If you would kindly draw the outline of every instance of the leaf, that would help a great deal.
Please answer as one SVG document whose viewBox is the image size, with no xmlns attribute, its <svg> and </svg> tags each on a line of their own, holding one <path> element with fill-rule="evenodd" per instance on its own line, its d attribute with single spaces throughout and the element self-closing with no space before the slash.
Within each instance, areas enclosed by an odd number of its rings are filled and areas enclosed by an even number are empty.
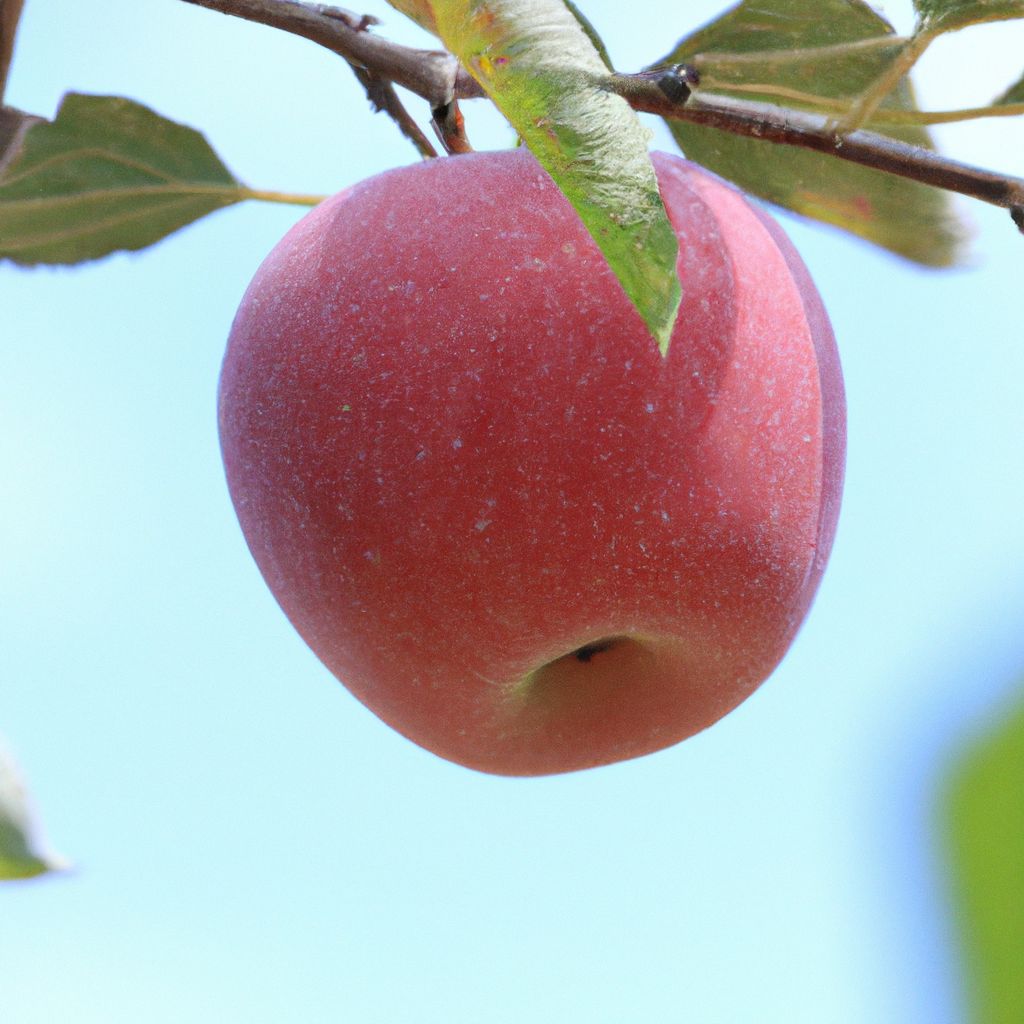
<svg viewBox="0 0 1024 1024">
<path fill-rule="evenodd" d="M 954 31 L 975 24 L 1024 17 L 1024 0 L 914 0 L 914 5 L 921 25 L 929 31 L 940 32 Z"/>
<path fill-rule="evenodd" d="M 1016 83 L 1012 85 L 1001 95 L 993 101 L 993 106 L 1024 103 L 1024 75 Z"/>
<path fill-rule="evenodd" d="M 1024 971 L 1021 966 L 1024 947 L 1024 701 L 975 745 L 955 767 L 942 810 L 961 935 L 976 1020 L 988 1024 L 1017 1024 L 1024 1019 Z"/>
<path fill-rule="evenodd" d="M 601 56 L 572 11 L 560 0 L 434 0 L 433 15 L 442 41 L 462 62 L 505 115 L 576 210 L 663 352 L 667 347 L 680 301 L 676 238 L 661 201 L 647 147 L 650 136 L 626 102 L 601 87 L 608 73 Z"/>
<path fill-rule="evenodd" d="M 761 102 L 802 105 L 793 96 L 815 96 L 828 112 L 839 114 L 848 100 L 860 94 L 888 65 L 903 46 L 888 23 L 861 0 L 745 0 L 718 19 L 682 41 L 659 64 L 694 63 L 702 74 L 702 89 Z M 929 267 L 954 264 L 963 232 L 952 212 L 948 196 L 940 190 L 816 152 L 735 136 L 704 126 L 669 119 L 668 126 L 686 155 L 754 194 L 793 211 L 833 225 Z M 872 129 L 915 145 L 932 148 L 928 133 L 920 127 Z M 905 80 L 886 100 L 881 111 L 916 109 L 911 88 Z"/>
<path fill-rule="evenodd" d="M 67 866 L 59 859 L 40 852 L 36 841 L 24 785 L 16 766 L 8 753 L 0 746 L 0 880 L 26 879 L 51 871 L 60 870 Z"/>
<path fill-rule="evenodd" d="M 248 197 L 248 192 L 228 171 L 199 132 L 166 119 L 138 103 L 122 98 L 67 94 L 54 121 L 34 124 L 25 132 L 18 149 L 0 169 L 0 255 L 22 264 L 71 264 L 97 258 L 119 250 L 139 250 L 203 216 Z"/>
</svg>

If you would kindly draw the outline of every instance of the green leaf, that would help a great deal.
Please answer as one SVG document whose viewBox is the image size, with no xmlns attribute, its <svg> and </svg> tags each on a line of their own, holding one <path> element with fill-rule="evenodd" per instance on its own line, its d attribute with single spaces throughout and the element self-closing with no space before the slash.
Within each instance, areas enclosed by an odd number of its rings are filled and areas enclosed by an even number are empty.
<svg viewBox="0 0 1024 1024">
<path fill-rule="evenodd" d="M 0 746 L 0 880 L 12 880 L 29 878 L 66 867 L 63 862 L 40 851 L 35 837 L 24 784 L 11 756 Z"/>
<path fill-rule="evenodd" d="M 943 32 L 954 31 L 975 24 L 1024 17 L 1024 0 L 914 0 L 914 6 L 922 26 L 930 31 Z"/>
<path fill-rule="evenodd" d="M 457 56 L 495 102 L 574 207 L 664 353 L 667 348 L 681 297 L 676 265 L 677 241 L 662 203 L 647 148 L 650 136 L 626 101 L 601 88 L 608 73 L 602 57 L 575 14 L 559 0 L 433 0 L 432 17 L 442 42 Z"/>
<path fill-rule="evenodd" d="M 885 20 L 859 0 L 746 0 L 683 41 L 658 64 L 693 63 L 702 75 L 701 89 L 750 100 L 815 109 L 838 116 L 847 104 L 883 72 L 903 46 Z M 954 264 L 963 233 L 946 194 L 940 190 L 816 152 L 732 135 L 704 126 L 669 119 L 669 128 L 686 155 L 752 193 L 802 215 L 833 225 L 929 267 Z M 920 127 L 871 129 L 914 145 L 933 148 L 927 132 Z M 911 89 L 905 80 L 886 100 L 880 111 L 916 109 Z"/>
<path fill-rule="evenodd" d="M 1020 703 L 997 727 L 973 746 L 956 766 L 942 809 L 954 887 L 954 894 L 974 1011 L 973 1019 L 984 1024 L 1018 1024 L 1024 1020 L 1024 806 L 1024 702 Z"/>
<path fill-rule="evenodd" d="M 248 197 L 248 191 L 231 175 L 199 132 L 168 120 L 139 104 L 122 98 L 67 94 L 54 121 L 35 124 L 24 133 L 17 150 L 0 169 L 0 255 L 22 264 L 73 264 L 119 251 L 142 249 L 208 213 Z"/>
<path fill-rule="evenodd" d="M 1021 79 L 1011 86 L 1001 95 L 993 101 L 993 105 L 1004 105 L 1020 103 L 1024 103 L 1024 75 Z"/>
</svg>

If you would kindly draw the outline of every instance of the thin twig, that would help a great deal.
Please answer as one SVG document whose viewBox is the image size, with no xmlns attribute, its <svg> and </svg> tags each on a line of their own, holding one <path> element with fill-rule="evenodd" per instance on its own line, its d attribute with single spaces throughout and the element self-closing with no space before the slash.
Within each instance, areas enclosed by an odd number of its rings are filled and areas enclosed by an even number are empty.
<svg viewBox="0 0 1024 1024">
<path fill-rule="evenodd" d="M 437 158 L 437 152 L 418 125 L 405 108 L 392 83 L 374 71 L 355 63 L 348 62 L 353 73 L 364 89 L 374 111 L 386 113 L 395 123 L 403 135 L 411 141 L 423 158 Z M 352 12 L 339 8 L 316 5 L 317 12 L 340 21 L 348 27 L 358 32 L 368 31 L 372 26 L 379 24 L 379 20 L 371 15 L 356 16 Z"/>
<path fill-rule="evenodd" d="M 353 73 L 365 90 L 371 104 L 376 111 L 387 113 L 399 128 L 403 135 L 411 141 L 423 158 L 437 158 L 437 152 L 418 124 L 408 112 L 390 81 L 382 78 L 375 72 L 354 64 L 350 64 Z"/>
</svg>

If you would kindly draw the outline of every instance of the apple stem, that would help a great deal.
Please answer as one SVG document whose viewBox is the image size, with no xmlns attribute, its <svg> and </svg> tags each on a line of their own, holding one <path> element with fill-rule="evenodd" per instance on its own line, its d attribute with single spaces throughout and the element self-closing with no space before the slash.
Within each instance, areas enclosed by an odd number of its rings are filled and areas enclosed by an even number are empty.
<svg viewBox="0 0 1024 1024">
<path fill-rule="evenodd" d="M 433 109 L 431 123 L 439 139 L 447 154 L 459 154 L 473 152 L 465 131 L 464 120 L 458 106 L 457 100 L 453 99 L 448 103 Z"/>
</svg>

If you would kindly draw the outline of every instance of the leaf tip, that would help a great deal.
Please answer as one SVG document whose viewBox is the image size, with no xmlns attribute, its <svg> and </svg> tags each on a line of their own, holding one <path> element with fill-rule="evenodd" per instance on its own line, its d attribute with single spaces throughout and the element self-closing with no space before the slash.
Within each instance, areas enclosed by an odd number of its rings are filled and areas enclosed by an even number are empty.
<svg viewBox="0 0 1024 1024">
<path fill-rule="evenodd" d="M 647 325 L 657 345 L 659 352 L 663 359 L 667 359 L 681 303 L 682 294 L 678 275 L 673 273 L 671 277 L 670 289 L 664 311 L 645 317 Z"/>
</svg>

